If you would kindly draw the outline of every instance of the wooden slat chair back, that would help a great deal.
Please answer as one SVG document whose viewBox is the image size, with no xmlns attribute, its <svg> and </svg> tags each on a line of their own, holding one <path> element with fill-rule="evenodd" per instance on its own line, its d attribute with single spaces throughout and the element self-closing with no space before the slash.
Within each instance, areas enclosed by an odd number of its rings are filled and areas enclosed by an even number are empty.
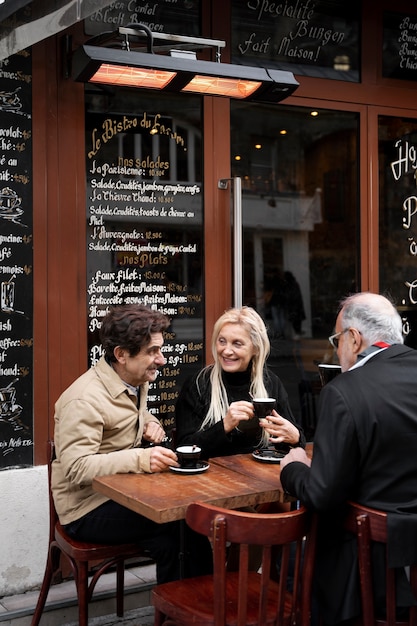
<svg viewBox="0 0 417 626">
<path fill-rule="evenodd" d="M 362 608 L 362 615 L 358 622 L 364 626 L 417 626 L 417 607 L 412 607 L 409 612 L 409 619 L 397 619 L 396 598 L 395 570 L 386 566 L 385 574 L 386 586 L 386 597 L 385 616 L 379 617 L 376 613 L 373 591 L 373 578 L 371 554 L 373 542 L 385 544 L 385 551 L 387 547 L 387 516 L 385 512 L 360 505 L 350 501 L 345 522 L 345 529 L 355 534 L 357 538 L 360 585 Z M 415 596 L 417 599 L 417 565 L 412 565 L 410 569 L 410 582 Z"/>
<path fill-rule="evenodd" d="M 37 626 L 40 621 L 54 576 L 60 569 L 60 555 L 64 556 L 69 563 L 75 580 L 79 611 L 79 626 L 88 626 L 88 605 L 92 598 L 95 586 L 100 576 L 112 567 L 116 567 L 116 611 L 118 616 L 123 616 L 124 610 L 124 576 L 125 560 L 146 554 L 145 552 L 135 544 L 99 544 L 83 542 L 71 538 L 65 531 L 60 524 L 53 500 L 51 486 L 51 468 L 55 455 L 54 440 L 47 441 L 48 462 L 49 516 L 49 536 L 47 560 L 43 580 L 34 614 L 30 626 Z M 98 563 L 90 582 L 88 581 L 89 565 L 93 562 Z"/>
<path fill-rule="evenodd" d="M 283 513 L 263 514 L 229 510 L 203 503 L 196 503 L 188 506 L 186 518 L 188 525 L 196 531 L 209 537 L 212 541 L 214 561 L 214 575 L 197 577 L 156 586 L 152 592 L 152 601 L 155 608 L 155 626 L 202 626 L 299 625 L 306 626 L 310 624 L 311 596 L 315 550 L 316 520 L 304 509 Z M 262 547 L 262 564 L 259 572 L 249 571 L 249 548 L 252 544 Z M 229 542 L 239 546 L 239 567 L 237 572 L 227 571 L 227 547 Z M 281 546 L 279 582 L 272 580 L 270 575 L 272 546 Z M 290 582 L 293 588 L 289 592 Z"/>
</svg>

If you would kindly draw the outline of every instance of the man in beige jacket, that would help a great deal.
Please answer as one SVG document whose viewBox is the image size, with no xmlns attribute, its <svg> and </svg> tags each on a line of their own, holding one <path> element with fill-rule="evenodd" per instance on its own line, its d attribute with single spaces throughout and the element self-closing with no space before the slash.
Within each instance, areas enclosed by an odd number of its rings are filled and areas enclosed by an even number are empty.
<svg viewBox="0 0 417 626">
<path fill-rule="evenodd" d="M 137 542 L 140 546 L 147 549 L 157 565 L 157 583 L 179 579 L 180 532 L 178 523 L 158 524 L 129 510 L 93 490 L 92 481 L 95 476 L 117 473 L 147 473 L 164 471 L 170 466 L 178 466 L 176 453 L 161 445 L 165 433 L 158 419 L 147 410 L 147 395 L 149 383 L 157 378 L 158 368 L 166 364 L 162 353 L 163 333 L 170 324 L 165 315 L 141 305 L 126 305 L 112 308 L 102 321 L 100 337 L 104 354 L 96 365 L 79 377 L 59 398 L 55 407 L 55 434 L 56 458 L 52 467 L 52 487 L 55 504 L 61 523 L 70 535 L 80 540 L 107 543 Z M 185 562 L 185 576 L 193 576 L 211 572 L 211 549 L 206 539 L 186 527 L 187 552 L 198 556 Z M 152 447 L 143 447 L 146 442 L 152 443 Z"/>
</svg>

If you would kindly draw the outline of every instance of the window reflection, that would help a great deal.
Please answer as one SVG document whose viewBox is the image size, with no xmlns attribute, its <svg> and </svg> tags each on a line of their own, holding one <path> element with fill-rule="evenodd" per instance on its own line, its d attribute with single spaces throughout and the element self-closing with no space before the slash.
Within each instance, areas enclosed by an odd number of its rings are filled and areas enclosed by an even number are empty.
<svg viewBox="0 0 417 626">
<path fill-rule="evenodd" d="M 244 233 L 243 302 L 257 309 L 267 322 L 272 344 L 271 363 L 289 391 L 293 410 L 303 422 L 309 436 L 313 434 L 315 423 L 315 401 L 319 390 L 318 363 L 335 361 L 336 357 L 326 339 L 333 329 L 338 302 L 345 294 L 358 289 L 358 126 L 357 113 L 290 107 L 231 103 L 231 123 L 232 175 L 242 178 L 242 220 Z"/>
</svg>

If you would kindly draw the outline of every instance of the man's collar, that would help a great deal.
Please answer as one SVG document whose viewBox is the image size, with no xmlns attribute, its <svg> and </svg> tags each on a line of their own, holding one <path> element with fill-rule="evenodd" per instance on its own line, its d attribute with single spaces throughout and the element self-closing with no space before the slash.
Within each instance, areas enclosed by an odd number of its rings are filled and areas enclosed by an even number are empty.
<svg viewBox="0 0 417 626">
<path fill-rule="evenodd" d="M 125 381 L 122 382 L 126 385 L 126 386 L 129 392 L 133 395 L 139 396 L 139 387 L 135 387 L 131 385 Z"/>
<path fill-rule="evenodd" d="M 390 344 L 380 341 L 382 342 L 376 342 L 367 348 L 362 352 L 358 354 L 357 361 L 348 371 L 356 368 L 361 366 L 376 354 L 380 351 L 390 347 Z"/>
</svg>

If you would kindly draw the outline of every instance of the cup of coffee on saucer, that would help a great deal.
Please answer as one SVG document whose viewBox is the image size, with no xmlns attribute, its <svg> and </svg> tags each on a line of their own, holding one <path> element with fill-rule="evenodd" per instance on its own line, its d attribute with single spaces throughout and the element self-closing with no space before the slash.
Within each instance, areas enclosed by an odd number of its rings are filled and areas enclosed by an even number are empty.
<svg viewBox="0 0 417 626">
<path fill-rule="evenodd" d="M 200 458 L 201 452 L 201 448 L 195 445 L 184 445 L 176 448 L 176 452 L 180 466 L 184 469 L 192 469 L 197 467 Z"/>
<path fill-rule="evenodd" d="M 341 373 L 341 366 L 335 364 L 319 363 L 318 366 L 321 384 L 323 386 L 332 380 Z"/>
<path fill-rule="evenodd" d="M 276 403 L 276 399 L 267 397 L 268 398 L 253 398 L 252 402 L 254 409 L 255 416 L 258 420 L 265 418 L 270 415 L 271 415 L 272 411 L 275 407 Z"/>
</svg>

